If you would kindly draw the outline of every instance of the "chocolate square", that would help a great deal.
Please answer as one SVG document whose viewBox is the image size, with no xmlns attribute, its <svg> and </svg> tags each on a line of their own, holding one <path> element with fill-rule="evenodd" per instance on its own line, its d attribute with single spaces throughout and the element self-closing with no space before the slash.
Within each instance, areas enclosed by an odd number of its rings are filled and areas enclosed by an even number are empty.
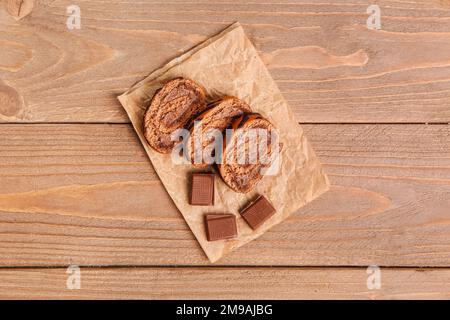
<svg viewBox="0 0 450 320">
<path fill-rule="evenodd" d="M 192 205 L 205 206 L 209 206 L 214 205 L 214 185 L 215 175 L 212 173 L 193 173 L 192 176 L 191 185 L 190 204 Z"/>
<path fill-rule="evenodd" d="M 261 194 L 257 199 L 239 213 L 254 231 L 256 229 L 272 216 L 276 211 L 270 202 Z"/>
<path fill-rule="evenodd" d="M 205 217 L 207 236 L 208 241 L 213 241 L 234 238 L 237 236 L 237 231 L 236 216 L 232 214 L 207 214 Z"/>
</svg>

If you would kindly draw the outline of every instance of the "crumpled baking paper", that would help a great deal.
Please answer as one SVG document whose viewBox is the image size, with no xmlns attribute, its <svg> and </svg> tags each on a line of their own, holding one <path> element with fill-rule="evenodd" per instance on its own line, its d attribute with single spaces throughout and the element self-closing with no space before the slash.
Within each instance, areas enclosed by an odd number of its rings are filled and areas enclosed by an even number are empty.
<svg viewBox="0 0 450 320">
<path fill-rule="evenodd" d="M 160 179 L 211 262 L 215 262 L 229 252 L 260 236 L 268 229 L 284 220 L 291 214 L 329 189 L 329 182 L 313 150 L 274 81 L 239 23 L 235 23 L 217 35 L 211 38 L 152 73 L 143 80 L 139 82 L 118 98 L 125 109 Z M 159 154 L 147 144 L 143 131 L 143 118 L 147 107 L 156 90 L 169 80 L 180 76 L 192 79 L 204 87 L 210 97 L 215 98 L 225 95 L 233 95 L 245 101 L 257 112 L 269 119 L 279 131 L 283 149 L 281 153 L 281 167 L 277 175 L 264 177 L 253 191 L 247 194 L 240 194 L 233 191 L 222 181 L 218 172 L 216 178 L 215 206 L 207 207 L 189 205 L 189 178 L 194 169 L 188 164 L 176 164 L 171 161 L 171 155 Z M 237 216 L 238 234 L 237 239 L 211 242 L 207 241 L 203 215 L 208 213 L 233 213 Z M 264 194 L 272 203 L 278 212 L 254 232 L 239 215 L 239 211 L 259 194 Z"/>
</svg>

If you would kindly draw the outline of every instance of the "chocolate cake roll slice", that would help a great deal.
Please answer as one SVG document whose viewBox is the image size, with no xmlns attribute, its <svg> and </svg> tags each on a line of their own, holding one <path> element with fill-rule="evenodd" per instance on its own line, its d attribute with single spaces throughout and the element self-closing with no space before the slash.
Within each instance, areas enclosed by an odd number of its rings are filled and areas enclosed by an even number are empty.
<svg viewBox="0 0 450 320">
<path fill-rule="evenodd" d="M 243 101 L 235 97 L 227 96 L 227 97 L 209 104 L 210 108 L 201 114 L 191 123 L 190 130 L 190 136 L 187 142 L 187 152 L 189 159 L 194 167 L 202 168 L 212 164 L 214 159 L 216 146 L 214 144 L 219 137 L 222 144 L 222 138 L 214 135 L 218 133 L 222 134 L 227 127 L 235 118 L 245 113 L 251 112 L 250 106 Z M 220 148 L 222 147 L 221 143 Z"/>
<path fill-rule="evenodd" d="M 166 83 L 163 87 L 156 92 L 152 99 L 144 117 L 144 134 L 150 146 L 157 151 L 161 153 L 169 153 L 172 149 L 177 141 L 171 140 L 171 134 L 176 130 L 185 127 L 188 122 L 196 115 L 202 112 L 207 108 L 206 101 L 205 92 L 203 88 L 192 80 L 183 78 L 176 78 Z"/>
<path fill-rule="evenodd" d="M 234 120 L 227 130 L 224 143 L 222 158 L 222 163 L 218 165 L 219 171 L 223 179 L 228 186 L 235 191 L 241 193 L 249 193 L 266 174 L 276 174 L 275 162 L 279 160 L 279 155 L 282 148 L 276 128 L 266 119 L 259 114 L 253 113 L 243 115 Z"/>
</svg>

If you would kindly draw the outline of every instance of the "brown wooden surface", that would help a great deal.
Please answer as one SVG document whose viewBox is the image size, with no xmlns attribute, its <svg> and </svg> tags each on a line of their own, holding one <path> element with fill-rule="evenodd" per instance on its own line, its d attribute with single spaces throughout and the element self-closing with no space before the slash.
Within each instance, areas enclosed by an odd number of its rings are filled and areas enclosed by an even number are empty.
<svg viewBox="0 0 450 320">
<path fill-rule="evenodd" d="M 450 3 L 446 0 L 396 1 L 377 1 L 381 8 L 383 30 L 375 31 L 366 29 L 367 7 L 371 2 L 364 0 L 337 0 L 317 3 L 309 0 L 256 1 L 251 3 L 239 0 L 221 1 L 140 1 L 136 2 L 81 0 L 75 1 L 81 8 L 82 23 L 81 30 L 66 30 L 66 6 L 74 4 L 73 0 L 37 0 L 33 10 L 29 15 L 17 21 L 5 11 L 0 12 L 0 77 L 5 83 L 0 89 L 11 97 L 0 109 L 0 120 L 23 122 L 129 122 L 115 97 L 126 90 L 132 84 L 164 63 L 236 21 L 240 21 L 266 63 L 270 71 L 300 122 L 450 122 Z"/>
<path fill-rule="evenodd" d="M 0 9 L 0 207 L 0 298 L 405 298 L 449 298 L 450 236 L 450 4 L 449 0 L 377 1 L 381 8 L 382 30 L 366 29 L 368 0 L 319 2 L 295 0 L 225 1 L 120 1 L 0 0 L 5 10 Z M 259 238 L 223 259 L 212 268 L 156 176 L 118 101 L 116 96 L 156 68 L 235 21 L 241 22 L 295 113 L 304 128 L 332 182 L 331 191 Z M 70 264 L 82 265 L 82 291 L 67 291 L 65 267 Z M 379 290 L 366 289 L 366 265 L 383 267 L 383 287 Z M 80 4 L 82 30 L 66 30 L 66 6 Z M 278 285 L 262 288 L 256 278 Z M 199 280 L 209 291 L 200 289 Z"/>
<path fill-rule="evenodd" d="M 81 268 L 81 289 L 68 290 L 66 286 L 67 277 L 66 269 L 23 269 L 3 270 L 0 274 L 0 299 L 22 299 L 26 298 L 43 299 L 109 299 L 114 298 L 151 299 L 247 299 L 251 296 L 256 299 L 425 299 L 450 299 L 450 271 L 438 269 L 395 269 L 389 268 L 381 269 L 382 287 L 378 290 L 369 290 L 366 285 L 367 274 L 365 268 L 278 268 L 274 269 L 262 268 L 115 268 Z"/>
<path fill-rule="evenodd" d="M 0 153 L 0 218 L 0 264 L 8 266 L 29 265 L 66 265 L 70 263 L 85 265 L 183 265 L 209 264 L 206 258 L 161 184 L 130 125 L 33 125 L 4 124 L 0 126 L 0 134 L 3 138 Z M 450 192 L 450 125 L 305 125 L 305 131 L 323 163 L 333 185 L 331 191 L 261 237 L 221 260 L 218 264 L 237 265 L 363 265 L 375 264 L 385 266 L 450 266 L 450 226 L 449 222 Z"/>
</svg>

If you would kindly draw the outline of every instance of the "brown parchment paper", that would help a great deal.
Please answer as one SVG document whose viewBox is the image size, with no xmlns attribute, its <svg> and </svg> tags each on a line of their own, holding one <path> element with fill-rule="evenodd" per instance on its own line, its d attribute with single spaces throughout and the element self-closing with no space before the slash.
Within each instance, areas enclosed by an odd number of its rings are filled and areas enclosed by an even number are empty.
<svg viewBox="0 0 450 320">
<path fill-rule="evenodd" d="M 211 262 L 215 262 L 227 253 L 262 235 L 265 231 L 287 218 L 291 214 L 329 189 L 329 183 L 314 152 L 289 107 L 249 39 L 245 35 L 240 23 L 235 23 L 220 33 L 162 67 L 134 86 L 118 98 L 125 109 L 159 177 Z M 233 95 L 249 103 L 253 110 L 268 118 L 278 128 L 283 148 L 281 155 L 281 169 L 276 176 L 265 176 L 251 193 L 243 195 L 229 189 L 217 173 L 216 184 L 215 205 L 210 207 L 189 206 L 189 176 L 194 170 L 188 163 L 182 164 L 173 163 L 170 155 L 159 154 L 148 145 L 143 134 L 143 119 L 145 111 L 155 91 L 167 81 L 180 76 L 189 78 L 202 85 L 210 96 Z M 232 213 L 236 215 L 238 226 L 238 237 L 233 240 L 207 242 L 203 218 L 206 213 Z M 264 194 L 273 204 L 278 212 L 254 232 L 237 212 L 258 194 Z"/>
</svg>

